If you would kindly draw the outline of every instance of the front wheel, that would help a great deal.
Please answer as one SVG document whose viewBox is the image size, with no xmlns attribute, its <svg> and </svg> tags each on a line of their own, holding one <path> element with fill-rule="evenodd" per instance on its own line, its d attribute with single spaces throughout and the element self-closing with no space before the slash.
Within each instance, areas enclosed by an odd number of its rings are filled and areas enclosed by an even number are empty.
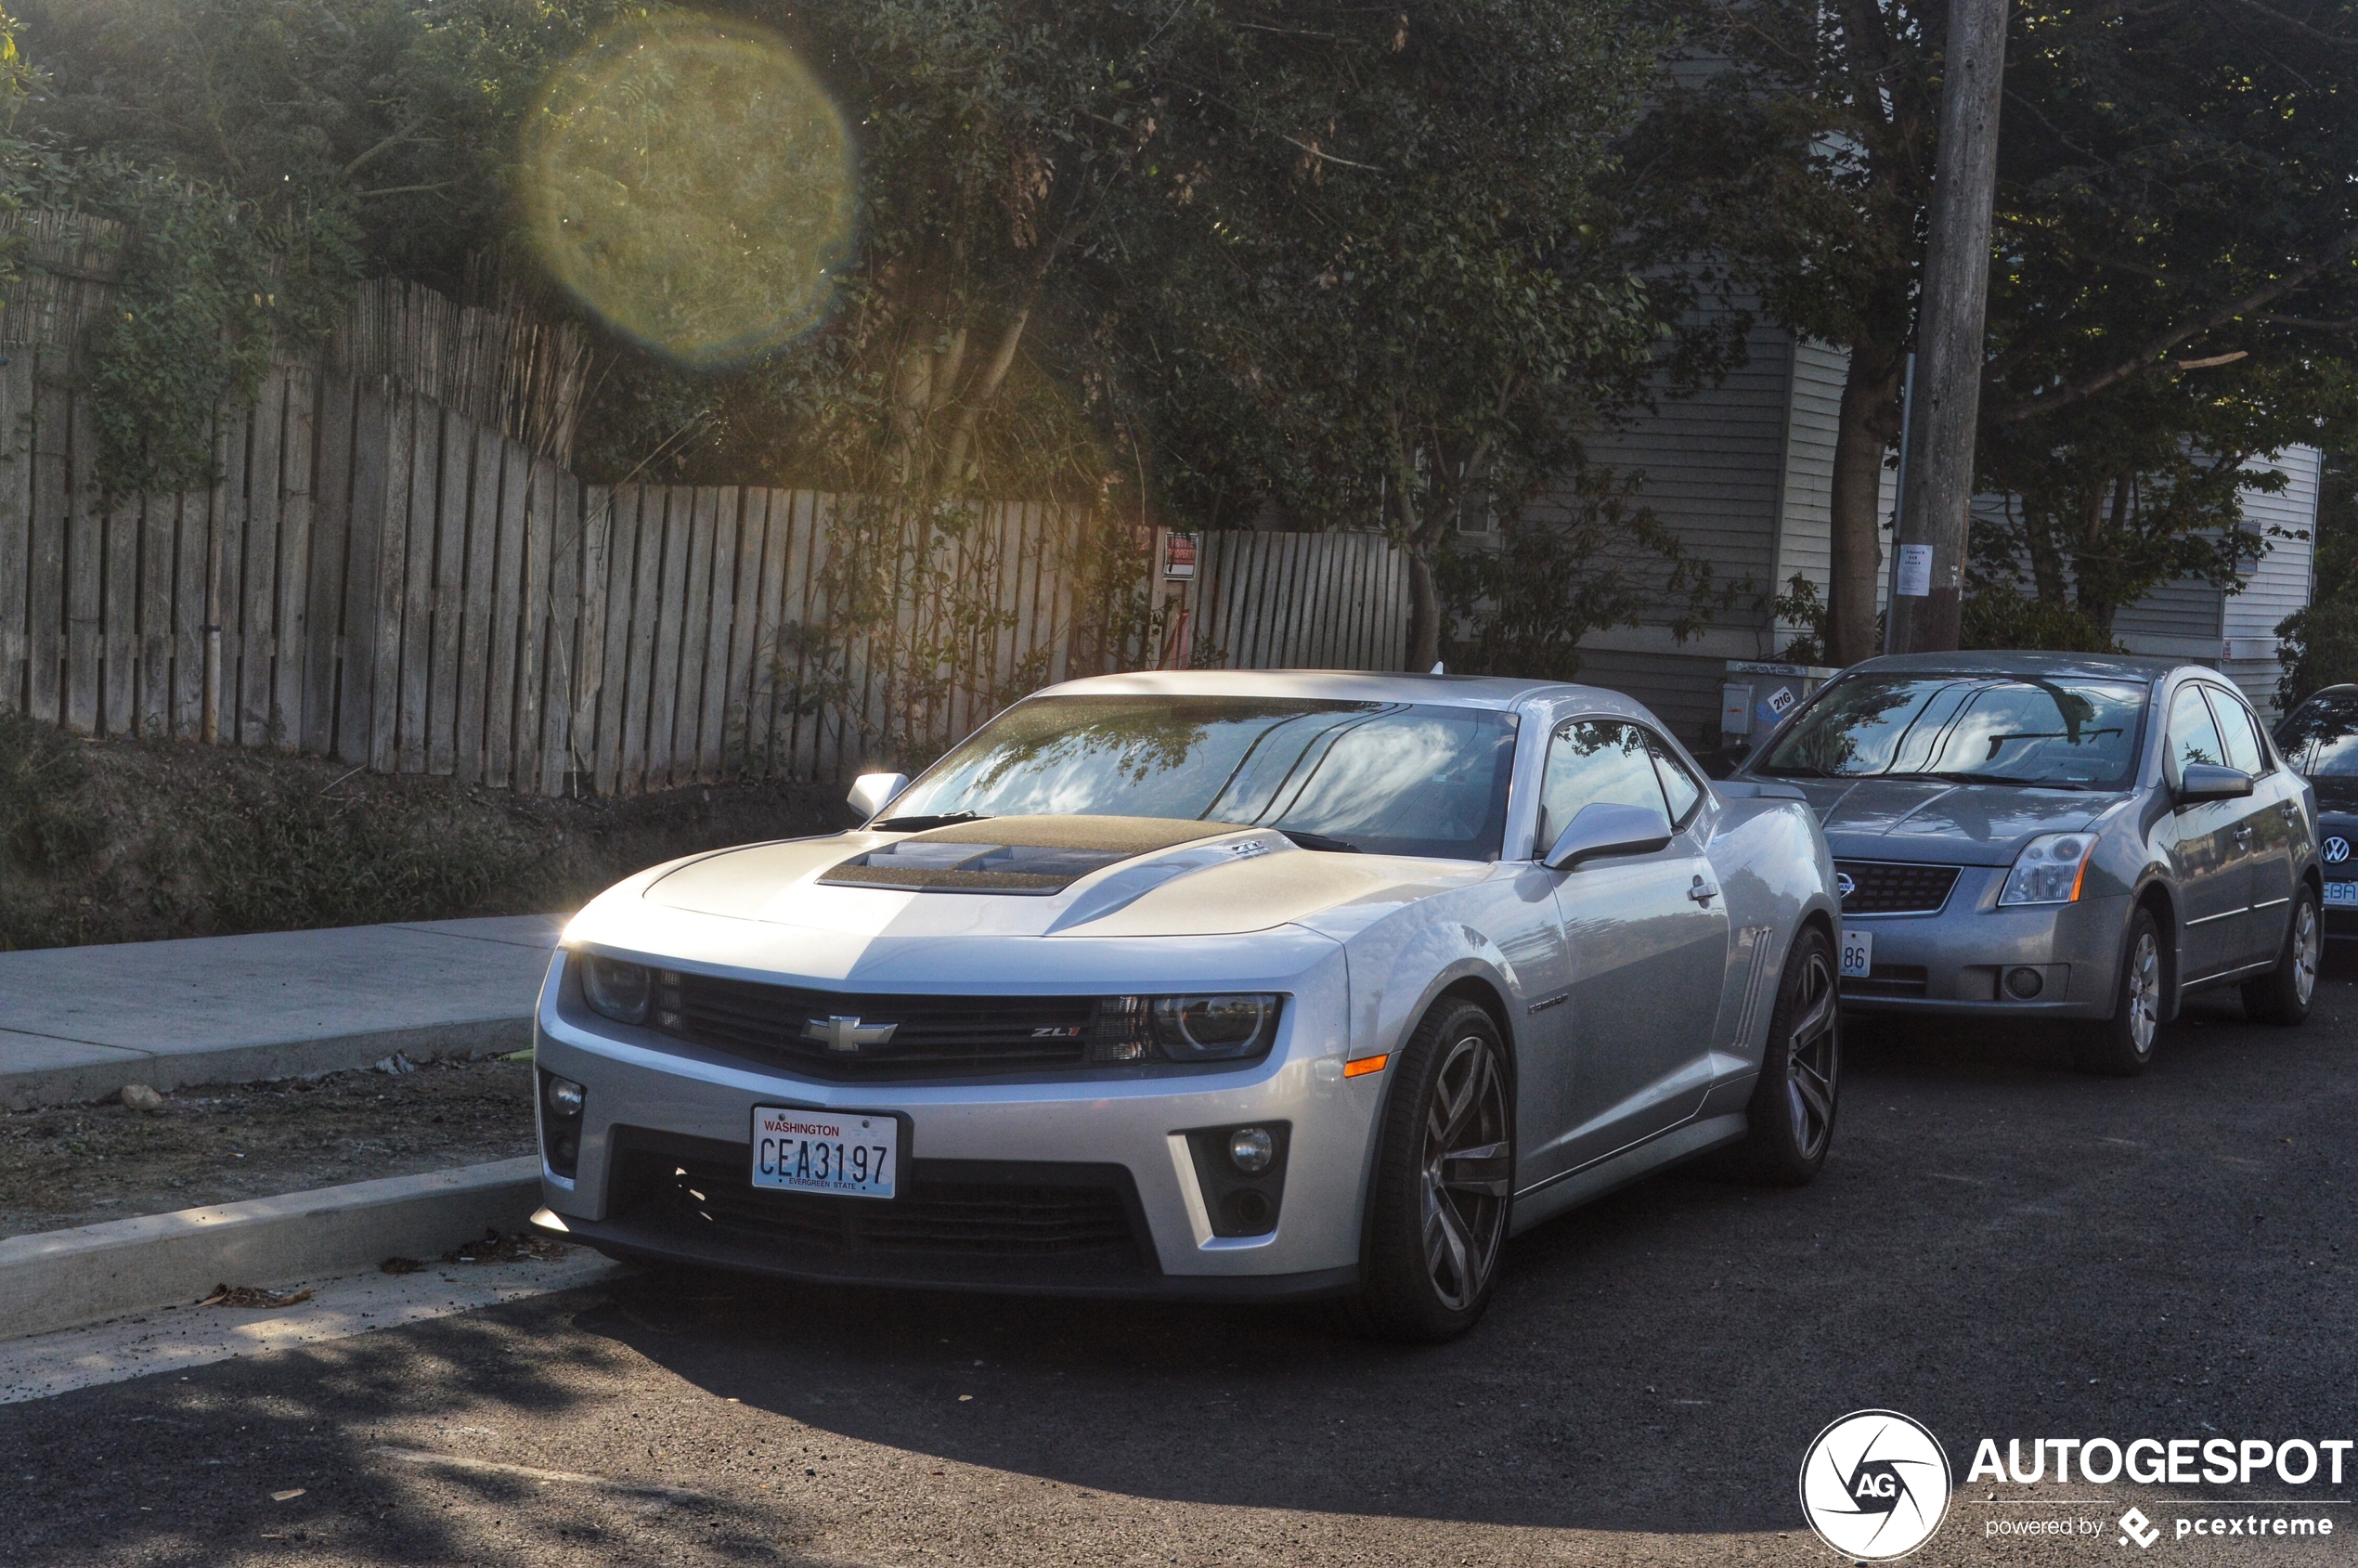
<svg viewBox="0 0 2358 1568">
<path fill-rule="evenodd" d="M 2140 906 L 2130 920 L 2113 1018 L 2087 1026 L 2076 1056 L 2082 1070 L 2108 1076 L 2128 1077 L 2142 1073 L 2153 1058 L 2164 992 L 2164 974 L 2159 927 L 2150 909 Z"/>
<path fill-rule="evenodd" d="M 1488 1304 L 1509 1220 L 1513 1173 L 1512 1092 L 1509 1063 L 1495 1022 L 1483 1009 L 1469 1002 L 1445 998 L 1425 1019 L 1398 1056 L 1384 1117 L 1368 1225 L 1364 1284 L 1345 1314 L 1352 1327 L 1376 1337 L 1409 1342 L 1440 1342 L 1461 1336 L 1477 1322 Z"/>
<path fill-rule="evenodd" d="M 2241 990 L 2247 1015 L 2258 1021 L 2288 1026 L 2299 1025 L 2306 1019 L 2313 1003 L 2322 953 L 2322 923 L 2314 891 L 2304 883 L 2297 887 L 2291 919 L 2276 967 L 2261 978 L 2247 983 Z"/>
<path fill-rule="evenodd" d="M 1821 929 L 1810 925 L 1797 934 L 1781 977 L 1760 1073 L 1747 1112 L 1747 1131 L 1731 1154 L 1735 1174 L 1765 1186 L 1797 1186 L 1810 1183 L 1822 1166 L 1830 1149 L 1838 1104 L 1841 1065 L 1841 1017 L 1833 943 Z"/>
</svg>

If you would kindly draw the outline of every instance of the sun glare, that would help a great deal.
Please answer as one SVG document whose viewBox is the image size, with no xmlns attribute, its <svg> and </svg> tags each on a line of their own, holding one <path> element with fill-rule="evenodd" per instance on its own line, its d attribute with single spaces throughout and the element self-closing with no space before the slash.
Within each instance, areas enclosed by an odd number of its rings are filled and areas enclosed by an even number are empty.
<svg viewBox="0 0 2358 1568">
<path fill-rule="evenodd" d="M 782 39 L 743 24 L 674 16 L 614 32 L 554 73 L 526 149 L 528 218 L 535 241 L 554 275 L 613 327 L 691 366 L 731 364 L 790 340 L 823 320 L 851 242 L 855 171 L 849 131 L 825 91 Z"/>
</svg>

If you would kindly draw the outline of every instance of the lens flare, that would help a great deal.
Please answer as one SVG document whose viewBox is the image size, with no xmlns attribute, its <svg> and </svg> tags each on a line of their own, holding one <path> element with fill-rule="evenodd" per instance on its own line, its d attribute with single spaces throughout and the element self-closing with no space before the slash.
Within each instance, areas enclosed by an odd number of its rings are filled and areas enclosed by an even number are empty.
<svg viewBox="0 0 2358 1568">
<path fill-rule="evenodd" d="M 613 327 L 684 363 L 707 368 L 731 364 L 788 341 L 823 319 L 852 238 L 855 173 L 850 134 L 828 95 L 782 39 L 745 25 L 675 15 L 613 32 L 554 73 L 525 147 L 527 217 L 535 243 L 554 276 Z"/>
</svg>

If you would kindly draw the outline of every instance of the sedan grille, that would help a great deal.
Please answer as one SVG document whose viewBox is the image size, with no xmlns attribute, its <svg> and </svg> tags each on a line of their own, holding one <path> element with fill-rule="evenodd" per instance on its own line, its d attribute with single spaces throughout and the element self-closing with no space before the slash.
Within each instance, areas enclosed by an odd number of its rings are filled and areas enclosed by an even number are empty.
<svg viewBox="0 0 2358 1568">
<path fill-rule="evenodd" d="M 854 1082 L 973 1073 L 1059 1069 L 1082 1065 L 1099 1035 L 1135 1030 L 1136 1018 L 1112 1008 L 1121 1000 L 1077 997 L 856 995 L 667 971 L 658 977 L 655 1026 L 677 1038 L 823 1079 Z"/>
<path fill-rule="evenodd" d="M 1835 868 L 1843 914 L 1851 916 L 1937 913 L 1943 907 L 1961 872 L 1953 865 L 1836 860 Z"/>
</svg>

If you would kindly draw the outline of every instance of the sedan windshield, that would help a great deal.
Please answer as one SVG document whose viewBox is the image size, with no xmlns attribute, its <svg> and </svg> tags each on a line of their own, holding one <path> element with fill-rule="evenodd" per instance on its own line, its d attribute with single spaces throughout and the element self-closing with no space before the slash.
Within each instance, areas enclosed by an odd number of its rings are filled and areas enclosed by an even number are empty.
<svg viewBox="0 0 2358 1568">
<path fill-rule="evenodd" d="M 2284 722 L 2277 734 L 2278 745 L 2299 772 L 2311 777 L 2358 777 L 2358 698 L 2320 695 L 2302 703 Z"/>
<path fill-rule="evenodd" d="M 1517 721 L 1508 713 L 1435 706 L 1245 697 L 1072 696 L 1033 699 L 1009 709 L 947 755 L 894 803 L 888 823 L 931 825 L 942 819 L 1024 814 L 1154 817 L 1277 828 L 1306 848 L 1488 861 L 1498 858 Z"/>
<path fill-rule="evenodd" d="M 1825 693 L 1774 745 L 1756 771 L 1786 777 L 1924 776 L 1951 781 L 2084 789 L 2125 788 L 2132 778 L 2147 688 L 2142 684 L 2079 679 L 1998 675 L 1867 674 L 1842 680 Z"/>
</svg>

